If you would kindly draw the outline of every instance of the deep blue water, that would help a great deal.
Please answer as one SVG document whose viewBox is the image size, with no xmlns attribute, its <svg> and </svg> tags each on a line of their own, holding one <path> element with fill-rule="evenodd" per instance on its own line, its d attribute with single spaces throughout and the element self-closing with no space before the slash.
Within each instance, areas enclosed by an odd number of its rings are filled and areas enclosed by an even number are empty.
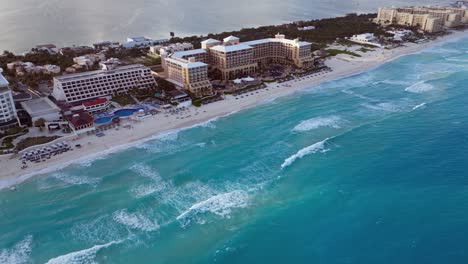
<svg viewBox="0 0 468 264">
<path fill-rule="evenodd" d="M 367 72 L 307 89 L 290 96 L 191 128 L 159 136 L 131 148 L 93 160 L 87 160 L 53 173 L 36 177 L 18 186 L 17 192 L 6 190 L 0 192 L 0 263 L 360 263 L 468 263 L 468 238 L 466 234 L 468 219 L 468 45 L 466 38 L 404 57 Z"/>
</svg>

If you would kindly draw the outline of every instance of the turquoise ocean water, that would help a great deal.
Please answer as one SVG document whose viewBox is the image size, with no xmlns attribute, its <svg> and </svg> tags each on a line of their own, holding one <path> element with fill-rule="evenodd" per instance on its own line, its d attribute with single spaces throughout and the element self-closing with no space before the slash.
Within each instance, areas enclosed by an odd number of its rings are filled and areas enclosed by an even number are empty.
<svg viewBox="0 0 468 264">
<path fill-rule="evenodd" d="M 468 132 L 468 42 L 465 38 L 397 59 L 378 68 L 358 75 L 326 83 L 262 105 L 188 129 L 162 135 L 123 151 L 84 161 L 53 173 L 36 177 L 18 186 L 16 192 L 6 190 L 0 191 L 0 263 L 445 263 L 468 263 Z"/>
</svg>

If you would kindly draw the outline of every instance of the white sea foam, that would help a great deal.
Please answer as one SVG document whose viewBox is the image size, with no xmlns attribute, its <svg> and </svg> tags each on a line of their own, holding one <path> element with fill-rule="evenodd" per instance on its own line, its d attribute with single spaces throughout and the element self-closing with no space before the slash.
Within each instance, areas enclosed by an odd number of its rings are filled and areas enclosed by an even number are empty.
<svg viewBox="0 0 468 264">
<path fill-rule="evenodd" d="M 246 191 L 239 190 L 235 190 L 227 193 L 218 194 L 207 199 L 203 201 L 193 204 L 190 208 L 179 215 L 176 219 L 185 223 L 189 223 L 191 218 L 204 213 L 209 212 L 219 216 L 229 218 L 233 208 L 244 208 L 248 206 L 248 200 L 249 196 Z"/>
<path fill-rule="evenodd" d="M 374 104 L 370 104 L 366 103 L 361 105 L 363 106 L 370 109 L 375 110 L 389 112 L 397 112 L 401 111 L 400 107 L 398 107 L 398 106 L 388 102 L 384 102 L 380 103 Z"/>
<path fill-rule="evenodd" d="M 73 252 L 53 258 L 49 260 L 46 264 L 65 264 L 63 263 L 70 264 L 92 264 L 97 263 L 95 259 L 97 252 L 102 249 L 107 248 L 113 245 L 122 242 L 120 241 L 113 241 L 106 244 L 96 245 L 90 248 L 77 251 Z"/>
<path fill-rule="evenodd" d="M 113 215 L 113 220 L 128 227 L 132 229 L 136 229 L 148 232 L 158 230 L 160 226 L 157 222 L 152 220 L 141 214 L 137 213 L 130 213 L 126 210 L 122 210 L 115 212 Z"/>
<path fill-rule="evenodd" d="M 405 91 L 413 93 L 422 93 L 434 90 L 434 86 L 430 84 L 425 82 L 426 81 L 422 81 L 417 83 L 416 83 L 406 88 Z"/>
<path fill-rule="evenodd" d="M 300 159 L 310 154 L 313 154 L 322 151 L 322 152 L 326 151 L 325 146 L 326 142 L 331 138 L 328 138 L 324 140 L 313 144 L 300 150 L 295 154 L 291 156 L 284 160 L 283 164 L 281 165 L 281 169 L 283 169 L 289 166 L 294 163 L 297 159 Z"/>
<path fill-rule="evenodd" d="M 313 130 L 322 127 L 340 128 L 339 124 L 341 120 L 342 119 L 338 116 L 326 116 L 322 117 L 319 117 L 313 118 L 303 121 L 299 124 L 293 128 L 293 131 L 299 132 L 303 132 Z"/>
<path fill-rule="evenodd" d="M 29 255 L 32 251 L 31 246 L 33 239 L 32 235 L 28 235 L 21 241 L 17 243 L 12 247 L 8 249 L 4 249 L 0 250 L 0 263 L 11 264 L 29 263 Z"/>
<path fill-rule="evenodd" d="M 421 103 L 421 104 L 414 106 L 412 110 L 416 110 L 425 106 L 427 104 L 425 103 Z"/>
<path fill-rule="evenodd" d="M 351 95 L 359 98 L 365 100 L 373 102 L 377 101 L 379 100 L 363 95 L 348 89 L 345 89 L 341 91 L 343 92 L 343 93 Z"/>
<path fill-rule="evenodd" d="M 95 187 L 98 185 L 101 180 L 99 178 L 95 178 L 83 175 L 79 176 L 62 172 L 58 172 L 51 175 L 54 178 L 70 185 L 89 185 Z"/>
</svg>

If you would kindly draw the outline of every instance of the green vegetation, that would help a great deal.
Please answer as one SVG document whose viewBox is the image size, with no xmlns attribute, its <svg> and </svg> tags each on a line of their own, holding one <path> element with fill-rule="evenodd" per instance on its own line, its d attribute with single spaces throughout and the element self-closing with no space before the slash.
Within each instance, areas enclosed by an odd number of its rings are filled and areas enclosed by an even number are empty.
<svg viewBox="0 0 468 264">
<path fill-rule="evenodd" d="M 134 104 L 136 103 L 134 99 L 129 95 L 125 94 L 120 94 L 122 95 L 114 95 L 111 100 L 112 101 L 117 103 L 122 106 L 124 106 Z"/>
<path fill-rule="evenodd" d="M 364 53 L 371 51 L 374 51 L 372 49 L 368 49 L 368 48 L 363 47 L 357 50 Z"/>
<path fill-rule="evenodd" d="M 37 127 L 44 127 L 46 120 L 44 118 L 40 118 L 38 119 L 34 122 L 34 126 Z"/>
<path fill-rule="evenodd" d="M 225 32 L 217 34 L 209 34 L 206 36 L 194 36 L 182 38 L 172 38 L 170 42 L 190 42 L 196 47 L 200 47 L 200 41 L 207 38 L 221 39 L 230 35 L 234 35 L 245 41 L 271 37 L 279 32 L 286 35 L 289 38 L 300 38 L 305 41 L 315 42 L 317 44 L 316 49 L 323 48 L 323 43 L 330 43 L 334 41 L 338 38 L 344 38 L 356 34 L 369 33 L 373 33 L 378 36 L 384 34 L 385 30 L 378 25 L 372 23 L 371 19 L 376 17 L 376 14 L 364 14 L 360 15 L 350 14 L 348 16 L 308 21 L 302 21 L 293 23 L 274 26 L 264 26 L 256 28 L 247 28 L 237 31 Z M 305 26 L 316 26 L 315 30 L 301 31 L 297 28 Z"/>
<path fill-rule="evenodd" d="M 358 54 L 347 50 L 331 49 L 327 49 L 326 51 L 329 57 L 330 56 L 335 56 L 339 54 L 345 54 L 356 57 L 360 57 L 362 56 Z"/>
<path fill-rule="evenodd" d="M 29 147 L 37 145 L 41 145 L 55 140 L 61 137 L 57 136 L 53 136 L 51 137 L 43 136 L 41 137 L 35 137 L 27 138 L 18 143 L 16 147 L 16 150 L 19 151 L 23 150 Z"/>
</svg>

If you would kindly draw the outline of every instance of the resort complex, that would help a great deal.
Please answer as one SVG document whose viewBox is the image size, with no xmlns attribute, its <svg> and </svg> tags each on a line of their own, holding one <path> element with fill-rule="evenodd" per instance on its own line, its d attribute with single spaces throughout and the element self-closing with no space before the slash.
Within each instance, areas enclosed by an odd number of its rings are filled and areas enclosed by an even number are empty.
<svg viewBox="0 0 468 264">
<path fill-rule="evenodd" d="M 258 28 L 261 32 L 246 30 L 201 36 L 155 40 L 145 37 L 132 37 L 122 44 L 112 41 L 95 42 L 94 47 L 78 46 L 59 48 L 51 44 L 39 45 L 24 56 L 5 52 L 0 58 L 0 66 L 6 70 L 0 77 L 0 154 L 14 155 L 37 145 L 50 144 L 58 139 L 80 140 L 90 136 L 105 137 L 107 132 L 121 135 L 131 131 L 138 124 L 149 127 L 143 134 L 164 128 L 173 128 L 222 113 L 234 112 L 298 86 L 325 80 L 325 76 L 336 76 L 354 72 L 385 56 L 392 57 L 406 46 L 414 47 L 436 38 L 434 33 L 465 25 L 468 21 L 468 15 L 465 8 L 451 7 L 413 7 L 409 8 L 380 8 L 378 14 L 358 15 L 354 14 L 324 22 L 327 27 L 315 21 L 303 21 L 277 26 Z M 343 23 L 357 23 L 352 27 L 342 30 Z"/>
<path fill-rule="evenodd" d="M 450 7 L 413 7 L 397 8 L 391 7 L 393 8 L 379 8 L 377 17 L 374 22 L 383 25 L 389 25 L 393 24 L 397 25 L 413 27 L 417 27 L 429 33 L 434 33 L 442 31 L 444 27 L 451 28 L 467 24 L 468 22 L 468 11 L 466 8 Z"/>
<path fill-rule="evenodd" d="M 180 76 L 189 76 L 187 68 L 196 68 L 195 72 L 200 73 L 194 75 L 201 75 L 202 81 L 208 80 L 203 76 L 207 76 L 209 70 L 219 71 L 223 80 L 231 80 L 236 78 L 255 74 L 261 66 L 271 63 L 290 64 L 300 68 L 308 68 L 314 66 L 314 60 L 312 54 L 311 47 L 312 43 L 301 41 L 298 39 L 292 40 L 286 39 L 284 35 L 278 34 L 273 38 L 270 38 L 246 42 L 240 42 L 240 39 L 234 36 L 230 36 L 225 38 L 221 41 L 213 39 L 208 39 L 201 42 L 201 49 L 188 51 L 176 52 L 163 59 L 165 61 L 164 65 L 169 79 L 176 81 L 181 81 Z M 185 78 L 184 81 L 185 86 L 194 93 L 199 93 L 199 91 L 191 89 L 191 78 Z M 204 87 L 203 91 L 209 92 L 209 87 Z M 199 78 L 193 78 L 195 82 L 200 82 Z"/>
</svg>

